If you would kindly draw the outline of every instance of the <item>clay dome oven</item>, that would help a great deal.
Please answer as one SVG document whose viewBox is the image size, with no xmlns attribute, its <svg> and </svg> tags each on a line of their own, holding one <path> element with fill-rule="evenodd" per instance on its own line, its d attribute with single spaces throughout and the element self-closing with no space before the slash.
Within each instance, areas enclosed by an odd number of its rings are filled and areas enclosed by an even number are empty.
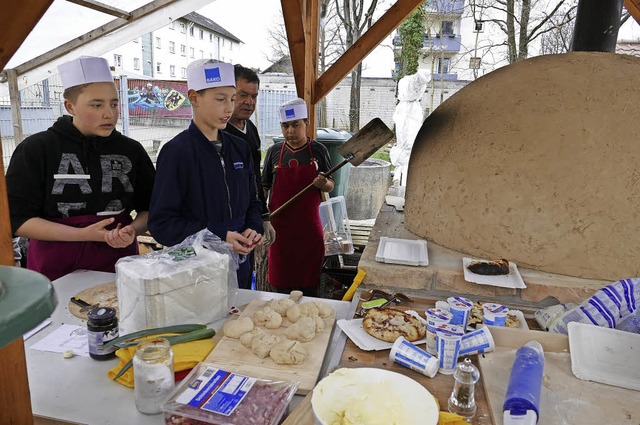
<svg viewBox="0 0 640 425">
<path fill-rule="evenodd" d="M 640 276 L 640 162 L 640 113 L 640 58 L 609 53 L 575 52 L 562 55 L 540 56 L 502 68 L 474 81 L 445 102 L 426 119 L 415 141 L 410 160 L 406 193 L 405 225 L 412 232 L 445 247 L 481 258 L 507 258 L 525 267 L 572 276 L 612 280 Z"/>
</svg>

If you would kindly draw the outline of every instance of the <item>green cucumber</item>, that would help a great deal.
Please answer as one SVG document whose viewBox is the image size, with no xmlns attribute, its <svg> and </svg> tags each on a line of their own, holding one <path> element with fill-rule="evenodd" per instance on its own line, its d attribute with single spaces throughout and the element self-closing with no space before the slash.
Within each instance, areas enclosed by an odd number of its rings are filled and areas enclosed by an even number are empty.
<svg viewBox="0 0 640 425">
<path fill-rule="evenodd" d="M 147 336 L 168 333 L 182 333 L 205 329 L 207 325 L 197 324 L 184 324 L 180 325 L 175 325 L 138 331 L 116 338 L 104 344 L 103 348 L 107 348 L 115 346 L 121 348 L 135 344 L 129 344 L 130 341 Z"/>
</svg>

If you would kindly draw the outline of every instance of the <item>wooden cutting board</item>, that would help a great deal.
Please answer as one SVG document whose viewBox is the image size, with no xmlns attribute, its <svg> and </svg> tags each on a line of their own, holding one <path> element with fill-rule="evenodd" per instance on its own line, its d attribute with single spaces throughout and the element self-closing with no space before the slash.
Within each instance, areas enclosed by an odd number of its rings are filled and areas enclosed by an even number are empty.
<svg viewBox="0 0 640 425">
<path fill-rule="evenodd" d="M 90 288 L 81 291 L 74 296 L 77 297 L 92 305 L 96 305 L 100 307 L 110 307 L 115 308 L 118 316 L 119 316 L 118 306 L 117 291 L 115 281 L 106 282 Z M 82 311 L 81 307 L 69 301 L 68 306 L 68 311 L 73 315 L 83 320 L 87 320 L 87 316 L 88 310 Z"/>
<path fill-rule="evenodd" d="M 301 365 L 277 365 L 268 357 L 263 360 L 241 344 L 239 340 L 223 336 L 205 361 L 222 368 L 228 368 L 232 371 L 254 377 L 276 380 L 295 381 L 299 382 L 297 394 L 307 394 L 315 387 L 335 322 L 335 310 L 333 315 L 325 319 L 325 329 L 312 340 L 302 344 L 307 352 L 307 356 Z M 255 312 L 264 306 L 267 301 L 263 300 L 253 300 L 238 317 L 252 317 Z M 263 329 L 269 333 L 285 336 L 286 329 L 291 323 L 285 318 L 281 327 L 275 330 Z"/>
<path fill-rule="evenodd" d="M 640 392 L 593 382 L 584 381 L 575 377 L 571 370 L 571 363 L 567 336 L 538 331 L 526 331 L 506 329 L 491 329 L 496 345 L 496 351 L 479 357 L 482 379 L 495 425 L 503 425 L 502 409 L 516 350 L 527 342 L 534 339 L 541 343 L 545 350 L 545 362 L 540 404 L 540 415 L 539 424 L 552 425 L 578 424 L 583 425 L 615 424 L 620 425 L 640 425 L 640 410 L 638 406 Z"/>
</svg>

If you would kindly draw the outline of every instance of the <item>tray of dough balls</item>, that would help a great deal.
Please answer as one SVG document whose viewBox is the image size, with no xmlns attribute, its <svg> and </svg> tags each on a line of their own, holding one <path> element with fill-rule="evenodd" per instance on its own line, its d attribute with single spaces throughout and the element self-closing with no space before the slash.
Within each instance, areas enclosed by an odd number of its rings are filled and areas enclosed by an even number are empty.
<svg viewBox="0 0 640 425">
<path fill-rule="evenodd" d="M 269 300 L 252 300 L 239 316 L 233 316 L 224 325 L 222 331 L 223 336 L 205 361 L 237 373 L 273 380 L 296 381 L 300 383 L 296 394 L 307 394 L 314 388 L 320 372 L 336 318 L 336 311 L 328 302 L 303 296 L 301 299 L 281 298 Z"/>
</svg>

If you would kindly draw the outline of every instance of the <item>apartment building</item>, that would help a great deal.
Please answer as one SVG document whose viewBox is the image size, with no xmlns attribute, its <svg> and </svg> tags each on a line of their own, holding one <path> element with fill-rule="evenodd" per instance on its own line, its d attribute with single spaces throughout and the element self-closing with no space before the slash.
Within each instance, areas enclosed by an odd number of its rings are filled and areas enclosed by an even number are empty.
<svg viewBox="0 0 640 425">
<path fill-rule="evenodd" d="M 186 80 L 186 66 L 193 60 L 205 58 L 210 58 L 233 63 L 238 55 L 243 41 L 210 19 L 197 13 L 192 12 L 155 31 L 145 34 L 103 55 L 115 69 L 115 75 L 123 74 L 131 78 L 173 80 Z"/>
</svg>

